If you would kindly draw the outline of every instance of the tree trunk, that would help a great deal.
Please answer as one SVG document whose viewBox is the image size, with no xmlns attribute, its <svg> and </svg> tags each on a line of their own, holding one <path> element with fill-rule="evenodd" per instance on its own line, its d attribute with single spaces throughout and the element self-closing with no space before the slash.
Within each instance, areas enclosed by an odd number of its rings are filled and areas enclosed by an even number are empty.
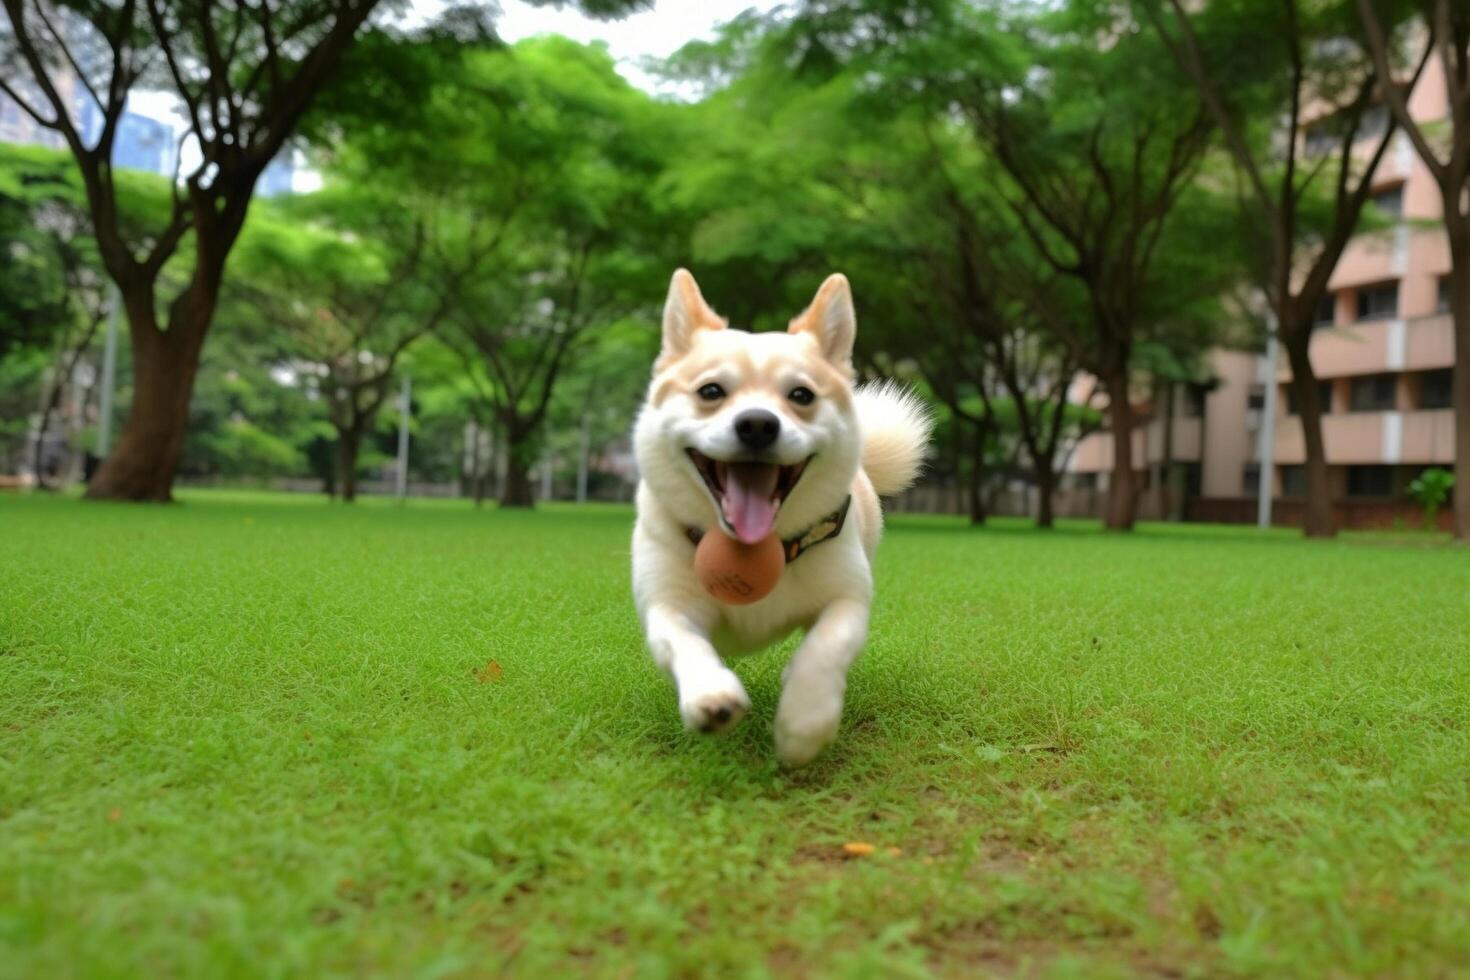
<svg viewBox="0 0 1470 980">
<path fill-rule="evenodd" d="M 59 405 L 62 392 L 63 380 L 59 375 L 52 382 L 43 405 L 33 448 L 33 467 L 36 489 L 43 490 L 53 489 L 47 481 L 44 473 L 45 439 L 50 426 L 51 419 Z"/>
<path fill-rule="evenodd" d="M 1455 483 L 1452 491 L 1455 537 L 1461 541 L 1470 541 L 1470 221 L 1460 234 L 1451 237 L 1452 266 L 1450 276 L 1450 301 L 1455 343 L 1452 401 L 1455 426 Z"/>
<path fill-rule="evenodd" d="M 530 473 L 531 465 L 529 459 L 530 447 L 527 440 L 508 435 L 505 450 L 505 475 L 500 491 L 498 502 L 501 508 L 530 508 L 534 506 L 534 495 Z"/>
<path fill-rule="evenodd" d="M 1038 529 L 1050 529 L 1054 527 L 1055 520 L 1054 511 L 1054 498 L 1056 486 L 1056 476 L 1051 459 L 1034 458 L 1033 463 L 1033 476 L 1037 486 L 1038 506 L 1036 525 Z"/>
<path fill-rule="evenodd" d="M 134 375 L 134 398 L 129 416 L 115 447 L 93 477 L 86 494 L 86 499 L 149 502 L 171 502 L 171 489 L 187 431 L 188 412 L 203 343 L 212 310 L 194 310 L 187 316 L 177 316 L 165 333 L 148 323 L 138 324 L 139 313 L 128 304 Z"/>
<path fill-rule="evenodd" d="M 1134 415 L 1129 399 L 1127 369 L 1106 379 L 1109 401 L 1108 414 L 1113 440 L 1114 453 L 1105 521 L 1106 529 L 1114 531 L 1130 531 L 1135 524 L 1136 501 L 1136 483 L 1133 465 L 1133 443 Z"/>
<path fill-rule="evenodd" d="M 1322 407 L 1319 400 L 1318 385 L 1309 357 L 1310 329 L 1297 329 L 1289 332 L 1283 331 L 1283 340 L 1292 374 L 1291 386 L 1303 432 L 1306 459 L 1307 487 L 1304 528 L 1307 537 L 1329 538 L 1335 535 L 1329 479 L 1321 422 Z"/>
<path fill-rule="evenodd" d="M 344 503 L 354 503 L 356 498 L 357 464 L 359 454 L 362 428 L 355 426 L 338 429 L 338 453 L 337 472 L 341 498 Z"/>
</svg>

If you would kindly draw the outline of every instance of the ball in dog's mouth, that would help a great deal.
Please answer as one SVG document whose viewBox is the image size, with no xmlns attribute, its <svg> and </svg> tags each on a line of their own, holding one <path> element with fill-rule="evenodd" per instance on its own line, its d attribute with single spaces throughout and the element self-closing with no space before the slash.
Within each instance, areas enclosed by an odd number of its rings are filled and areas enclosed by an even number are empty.
<svg viewBox="0 0 1470 980">
<path fill-rule="evenodd" d="M 795 486 L 811 459 L 789 465 L 757 461 L 737 460 L 727 461 L 717 460 L 689 448 L 688 455 L 715 500 L 725 531 L 745 544 L 755 544 L 771 534 L 781 505 Z"/>
</svg>

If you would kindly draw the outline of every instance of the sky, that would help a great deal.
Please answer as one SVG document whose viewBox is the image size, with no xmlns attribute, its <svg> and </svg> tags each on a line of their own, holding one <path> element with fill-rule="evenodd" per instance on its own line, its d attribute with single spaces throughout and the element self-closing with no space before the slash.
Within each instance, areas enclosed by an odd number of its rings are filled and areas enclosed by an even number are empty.
<svg viewBox="0 0 1470 980">
<path fill-rule="evenodd" d="M 522 0 L 502 0 L 502 15 L 497 25 L 502 37 L 511 42 L 540 33 L 558 33 L 584 43 L 601 40 L 606 43 L 625 77 L 635 84 L 652 91 L 656 83 L 638 68 L 638 62 L 645 57 L 666 57 L 691 40 L 712 38 L 716 28 L 748 9 L 768 10 L 778 5 L 776 0 L 658 0 L 654 9 L 633 14 L 618 21 L 597 21 L 569 8 L 534 7 Z"/>
<path fill-rule="evenodd" d="M 545 33 L 561 34 L 583 43 L 603 41 L 618 64 L 618 70 L 632 83 L 652 92 L 659 91 L 659 83 L 640 68 L 643 58 L 668 56 L 692 39 L 711 39 L 717 27 L 748 9 L 768 10 L 778 5 L 778 0 L 656 0 L 654 7 L 615 21 L 600 21 L 583 15 L 571 7 L 535 6 L 522 0 L 501 0 L 501 15 L 496 24 L 501 37 L 512 43 L 527 37 Z M 136 91 L 129 96 L 129 110 L 164 121 L 181 131 L 184 122 L 174 110 L 177 100 L 169 93 Z M 416 0 L 409 15 L 409 21 L 429 18 L 444 5 L 436 0 Z M 307 192 L 319 186 L 320 176 L 303 167 L 298 167 L 294 189 Z M 198 150 L 186 146 L 182 163 L 186 174 L 198 160 Z"/>
</svg>

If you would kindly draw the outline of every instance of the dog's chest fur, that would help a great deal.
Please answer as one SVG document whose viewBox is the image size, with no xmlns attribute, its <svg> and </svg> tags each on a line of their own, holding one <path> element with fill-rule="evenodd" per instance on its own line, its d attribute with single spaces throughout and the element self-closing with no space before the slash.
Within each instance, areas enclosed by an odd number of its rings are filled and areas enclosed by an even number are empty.
<svg viewBox="0 0 1470 980">
<path fill-rule="evenodd" d="M 811 548 L 787 566 L 775 589 L 766 598 L 747 606 L 719 605 L 720 617 L 710 639 L 723 654 L 751 653 L 779 641 L 796 630 L 809 628 L 822 609 L 837 596 L 871 593 L 871 578 L 868 557 L 861 546 L 856 522 L 850 522 L 840 535 Z"/>
</svg>

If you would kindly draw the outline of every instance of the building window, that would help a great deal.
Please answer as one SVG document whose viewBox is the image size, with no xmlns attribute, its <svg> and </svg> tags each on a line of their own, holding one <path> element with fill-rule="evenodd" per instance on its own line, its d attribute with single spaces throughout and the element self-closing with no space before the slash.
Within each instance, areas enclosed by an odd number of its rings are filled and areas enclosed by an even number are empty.
<svg viewBox="0 0 1470 980">
<path fill-rule="evenodd" d="M 1390 374 L 1382 374 L 1351 379 L 1349 410 L 1353 412 L 1377 412 L 1394 410 L 1396 402 L 1396 377 Z"/>
<path fill-rule="evenodd" d="M 1393 467 L 1384 465 L 1359 465 L 1347 467 L 1347 496 L 1356 498 L 1389 497 L 1393 495 Z"/>
<path fill-rule="evenodd" d="M 1333 381 L 1318 381 L 1318 393 L 1319 409 L 1322 414 L 1333 412 Z M 1294 386 L 1287 384 L 1286 391 L 1287 410 L 1289 415 L 1300 415 Z"/>
<path fill-rule="evenodd" d="M 1184 388 L 1183 397 L 1177 407 L 1182 418 L 1200 418 L 1204 416 L 1208 390 L 1207 386 L 1195 383 L 1189 383 Z"/>
<path fill-rule="evenodd" d="M 1202 495 L 1202 465 L 1198 463 L 1185 463 L 1184 468 L 1184 493 L 1187 498 L 1196 498 Z"/>
<path fill-rule="evenodd" d="M 1452 407 L 1453 369 L 1448 368 L 1423 373 L 1420 378 L 1419 408 L 1428 410 L 1435 409 L 1443 409 Z"/>
<path fill-rule="evenodd" d="M 1307 127 L 1305 135 L 1305 155 L 1309 157 L 1315 157 L 1324 155 L 1333 151 L 1338 144 L 1339 136 L 1336 130 L 1337 119 L 1327 119 Z"/>
<path fill-rule="evenodd" d="M 1371 200 L 1374 206 L 1385 215 L 1395 218 L 1400 218 L 1403 214 L 1403 187 L 1402 184 L 1373 193 Z"/>
<path fill-rule="evenodd" d="M 1380 136 L 1387 130 L 1390 120 L 1388 108 L 1383 104 L 1379 104 L 1368 109 L 1362 114 L 1356 135 L 1356 139 L 1361 140 Z"/>
<path fill-rule="evenodd" d="M 1389 124 L 1389 113 L 1386 105 L 1380 104 L 1366 109 L 1355 121 L 1349 111 L 1344 111 L 1320 120 L 1305 129 L 1305 150 L 1307 156 L 1319 156 L 1336 151 L 1344 137 L 1356 120 L 1357 126 L 1352 135 L 1355 142 L 1383 136 Z"/>
<path fill-rule="evenodd" d="M 1313 323 L 1313 327 L 1329 327 L 1335 324 L 1337 299 L 1335 293 L 1327 293 L 1322 297 L 1317 306 Z"/>
<path fill-rule="evenodd" d="M 1381 285 L 1361 288 L 1357 291 L 1357 316 L 1359 320 L 1373 320 L 1392 319 L 1398 315 L 1398 282 L 1393 282 Z"/>
<path fill-rule="evenodd" d="M 1451 298 L 1450 279 L 1447 275 L 1439 278 L 1438 282 L 1436 312 L 1439 313 L 1446 313 L 1451 312 Z"/>
<path fill-rule="evenodd" d="M 1261 469 L 1258 463 L 1248 463 L 1243 466 L 1242 481 L 1243 495 L 1248 496 L 1256 496 L 1259 491 Z"/>
<path fill-rule="evenodd" d="M 1305 466 L 1301 465 L 1293 465 L 1281 467 L 1282 496 L 1298 498 L 1305 496 L 1307 491 L 1307 476 Z"/>
</svg>

